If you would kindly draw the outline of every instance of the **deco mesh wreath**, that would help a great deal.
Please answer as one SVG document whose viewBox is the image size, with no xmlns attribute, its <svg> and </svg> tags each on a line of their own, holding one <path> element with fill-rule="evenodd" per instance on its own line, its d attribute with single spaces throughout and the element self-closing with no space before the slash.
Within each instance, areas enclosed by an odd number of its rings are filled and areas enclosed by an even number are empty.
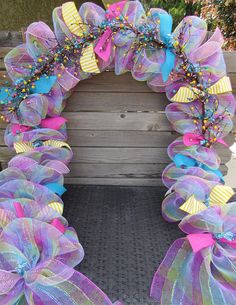
<svg viewBox="0 0 236 305">
<path fill-rule="evenodd" d="M 174 129 L 183 135 L 169 145 L 168 153 L 173 162 L 163 171 L 163 182 L 169 189 L 162 206 L 163 217 L 168 221 L 174 222 L 181 221 L 179 227 L 187 236 L 174 242 L 156 273 L 151 286 L 151 296 L 164 305 L 236 305 L 236 203 L 228 203 L 235 192 L 225 184 L 223 176 L 219 168 L 220 160 L 214 148 L 216 141 L 227 146 L 223 139 L 231 130 L 235 104 L 221 49 L 223 39 L 218 28 L 209 40 L 203 43 L 206 35 L 206 23 L 196 16 L 186 17 L 172 33 L 172 17 L 161 9 L 151 9 L 146 15 L 139 1 L 123 1 L 109 6 L 106 11 L 92 3 L 84 3 L 78 12 L 73 2 L 66 3 L 53 11 L 54 33 L 44 22 L 37 22 L 30 25 L 26 31 L 26 43 L 14 48 L 5 58 L 6 69 L 14 84 L 0 88 L 1 118 L 9 123 L 5 133 L 5 143 L 18 154 L 8 162 L 8 168 L 0 173 L 0 304 L 46 304 L 109 305 L 113 304 L 97 286 L 73 268 L 83 259 L 83 250 L 74 231 L 62 215 L 63 203 L 60 197 L 65 190 L 63 186 L 63 174 L 68 173 L 67 165 L 72 157 L 72 151 L 66 141 L 65 119 L 60 116 L 68 92 L 82 80 L 108 69 L 114 69 L 117 75 L 130 71 L 135 79 L 146 82 L 155 91 L 165 91 L 170 102 L 166 109 L 166 114 Z"/>
</svg>

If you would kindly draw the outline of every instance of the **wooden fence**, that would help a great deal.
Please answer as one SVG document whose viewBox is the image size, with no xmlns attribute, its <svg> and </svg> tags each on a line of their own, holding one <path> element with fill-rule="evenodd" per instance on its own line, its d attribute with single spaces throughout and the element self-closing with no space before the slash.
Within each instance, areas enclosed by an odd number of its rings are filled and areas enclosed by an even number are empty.
<svg viewBox="0 0 236 305">
<path fill-rule="evenodd" d="M 144 82 L 135 81 L 129 73 L 116 77 L 113 72 L 105 72 L 88 80 L 82 81 L 73 91 L 67 103 L 63 116 L 69 119 L 68 126 L 69 143 L 72 147 L 74 154 L 73 160 L 70 166 L 71 171 L 66 179 L 66 183 L 109 185 L 150 185 L 155 186 L 162 185 L 161 174 L 166 165 L 170 162 L 166 151 L 168 146 L 178 135 L 171 127 L 165 115 L 164 110 L 168 102 L 165 95 L 152 92 Z M 4 72 L 3 56 L 14 46 L 20 43 L 22 36 L 18 33 L 0 33 L 0 79 Z M 229 75 L 234 89 L 236 88 L 236 52 L 225 52 L 225 58 Z M 15 154 L 5 147 L 3 138 L 4 132 L 4 125 L 0 124 L 0 161 L 2 168 L 6 168 L 8 160 Z M 225 164 L 230 158 L 230 152 L 223 147 L 218 146 L 218 150 L 222 160 L 222 170 L 226 172 Z M 233 141 L 234 136 L 232 132 L 226 140 L 230 145 Z"/>
</svg>

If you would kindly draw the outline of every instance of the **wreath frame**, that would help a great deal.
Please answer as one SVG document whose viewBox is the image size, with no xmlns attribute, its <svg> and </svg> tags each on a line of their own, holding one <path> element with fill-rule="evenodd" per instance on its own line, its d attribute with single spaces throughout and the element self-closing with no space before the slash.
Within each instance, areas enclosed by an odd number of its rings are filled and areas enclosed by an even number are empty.
<svg viewBox="0 0 236 305">
<path fill-rule="evenodd" d="M 222 251 L 222 246 L 234 248 L 236 233 L 236 226 L 232 225 L 230 231 L 225 232 L 218 224 L 223 223 L 231 223 L 236 212 L 234 203 L 226 204 L 234 194 L 232 188 L 224 185 L 223 176 L 219 170 L 219 159 L 213 147 L 214 143 L 218 142 L 226 146 L 223 137 L 231 130 L 235 104 L 229 79 L 226 74 L 221 48 L 223 40 L 218 28 L 207 43 L 202 44 L 205 29 L 204 22 L 197 17 L 186 17 L 175 33 L 171 33 L 172 17 L 161 9 L 152 9 L 145 17 L 141 4 L 136 1 L 123 1 L 109 6 L 106 12 L 92 3 L 84 4 L 78 13 L 72 1 L 54 10 L 54 25 L 59 34 L 55 37 L 46 25 L 41 22 L 31 24 L 26 32 L 26 47 L 20 46 L 12 50 L 5 58 L 7 72 L 14 82 L 12 87 L 1 88 L 0 93 L 2 119 L 9 123 L 5 135 L 7 145 L 14 148 L 18 155 L 9 162 L 9 167 L 1 173 L 0 197 L 3 202 L 1 206 L 2 229 L 0 244 L 7 244 L 1 264 L 6 267 L 8 251 L 26 251 L 15 235 L 16 228 L 24 241 L 27 236 L 24 227 L 28 227 L 30 232 L 40 237 L 31 240 L 40 253 L 50 245 L 41 246 L 45 241 L 41 228 L 58 241 L 57 247 L 60 253 L 60 259 L 55 259 L 55 254 L 52 250 L 49 257 L 57 262 L 48 269 L 57 276 L 56 283 L 46 277 L 28 289 L 24 296 L 27 302 L 32 299 L 35 305 L 48 300 L 46 296 L 38 291 L 38 286 L 47 284 L 54 288 L 61 282 L 75 285 L 78 297 L 82 291 L 93 304 L 100 304 L 88 293 L 91 288 L 107 305 L 112 303 L 91 281 L 76 272 L 77 277 L 86 283 L 86 288 L 74 278 L 76 273 L 70 269 L 82 260 L 83 251 L 75 233 L 62 216 L 63 203 L 59 197 L 64 193 L 63 174 L 68 172 L 67 166 L 72 156 L 71 149 L 66 142 L 65 119 L 60 116 L 67 92 L 81 80 L 115 65 L 116 74 L 120 74 L 130 70 L 135 79 L 145 81 L 154 91 L 165 90 L 168 98 L 173 103 L 167 106 L 167 116 L 174 129 L 184 135 L 169 146 L 168 153 L 173 161 L 163 172 L 163 182 L 170 189 L 163 203 L 163 215 L 166 220 L 174 222 L 181 221 L 179 227 L 188 234 L 185 239 L 177 240 L 170 249 L 154 277 L 151 289 L 151 296 L 164 304 L 178 304 L 175 298 L 184 300 L 185 304 L 204 304 L 205 291 L 200 291 L 200 297 L 196 298 L 196 290 L 187 291 L 186 286 L 191 277 L 186 273 L 173 279 L 168 279 L 168 273 L 175 270 L 176 258 L 170 263 L 170 257 L 177 256 L 177 251 L 186 251 L 192 260 L 200 253 L 204 258 L 206 249 L 213 252 L 215 248 Z M 20 282 L 32 282 L 31 265 L 16 260 L 17 266 L 11 271 L 1 269 L 2 274 L 14 284 L 7 291 L 2 288 L 3 300 L 13 298 L 15 285 Z M 216 280 L 213 288 L 208 288 L 212 292 L 211 303 L 217 305 L 220 297 L 216 294 L 217 289 L 221 289 L 222 304 L 232 305 L 236 291 L 219 288 L 221 283 Z M 213 214 L 216 220 L 216 229 L 208 224 Z M 176 282 L 184 282 L 183 288 L 175 287 Z M 215 277 L 206 269 L 206 273 L 210 280 Z M 41 276 L 46 268 L 35 271 Z M 178 265 L 184 266 L 184 255 Z M 27 201 L 22 192 L 25 187 L 27 195 Z M 33 175 L 34 171 L 38 171 L 39 179 Z M 197 185 L 199 193 L 195 194 L 193 190 Z M 170 288 L 174 297 L 168 298 Z M 63 245 L 69 249 L 65 255 Z M 28 209 L 24 203 L 31 201 Z M 64 300 L 63 288 L 60 297 Z M 3 188 L 9 193 L 3 194 Z M 65 272 L 61 275 L 60 267 Z M 42 201 L 40 193 L 44 194 Z M 43 208 L 44 214 L 39 212 Z M 63 261 L 63 266 L 58 262 Z"/>
</svg>

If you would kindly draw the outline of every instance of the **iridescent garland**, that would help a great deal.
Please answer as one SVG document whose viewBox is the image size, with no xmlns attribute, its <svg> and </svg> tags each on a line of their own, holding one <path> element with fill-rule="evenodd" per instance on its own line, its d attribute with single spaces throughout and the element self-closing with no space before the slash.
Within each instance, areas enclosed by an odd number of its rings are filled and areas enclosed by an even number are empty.
<svg viewBox="0 0 236 305">
<path fill-rule="evenodd" d="M 42 21 L 29 26 L 26 32 L 26 44 L 15 48 L 5 58 L 7 72 L 14 82 L 14 86 L 1 88 L 0 99 L 2 118 L 9 123 L 5 135 L 6 144 L 20 153 L 9 162 L 7 169 L 1 172 L 0 193 L 0 221 L 1 225 L 0 246 L 0 275 L 3 283 L 0 287 L 0 304 L 88 304 L 104 305 L 112 303 L 94 284 L 72 268 L 82 260 L 83 251 L 75 233 L 62 216 L 63 204 L 60 197 L 65 190 L 63 186 L 63 175 L 69 172 L 67 166 L 72 156 L 71 148 L 66 143 L 65 119 L 59 116 L 63 109 L 67 93 L 81 80 L 107 69 L 115 69 L 116 75 L 131 71 L 135 79 L 145 81 L 155 91 L 165 91 L 171 102 L 166 109 L 166 114 L 174 129 L 184 135 L 169 145 L 168 153 L 173 162 L 163 172 L 163 182 L 170 189 L 162 205 L 163 216 L 169 221 L 181 221 L 179 226 L 188 236 L 175 242 L 156 273 L 152 284 L 151 295 L 164 305 L 193 305 L 218 304 L 233 305 L 236 297 L 234 266 L 236 254 L 235 243 L 236 226 L 234 221 L 235 203 L 226 204 L 235 192 L 229 187 L 225 186 L 223 176 L 219 169 L 220 160 L 212 145 L 217 142 L 227 146 L 223 138 L 231 130 L 235 104 L 229 80 L 226 76 L 225 66 L 221 47 L 223 39 L 218 29 L 206 43 L 202 44 L 206 34 L 206 23 L 197 17 L 186 17 L 172 34 L 172 17 L 160 9 L 153 9 L 146 15 L 140 3 L 136 1 L 123 1 L 110 6 L 106 11 L 91 3 L 83 4 L 78 14 L 73 3 L 67 3 L 53 11 L 55 35 Z"/>
</svg>

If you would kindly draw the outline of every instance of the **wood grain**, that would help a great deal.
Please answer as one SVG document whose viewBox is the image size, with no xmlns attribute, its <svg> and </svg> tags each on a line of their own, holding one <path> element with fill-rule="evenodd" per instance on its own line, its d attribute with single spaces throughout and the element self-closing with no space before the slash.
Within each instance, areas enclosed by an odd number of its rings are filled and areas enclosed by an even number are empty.
<svg viewBox="0 0 236 305">
<path fill-rule="evenodd" d="M 164 110 L 167 104 L 169 103 L 165 95 L 165 94 L 156 93 L 152 92 L 144 93 L 141 92 L 137 94 L 136 92 L 80 92 L 74 91 L 68 99 L 66 105 L 65 111 L 68 112 L 88 111 L 101 112 L 122 112 L 155 111 L 159 111 Z"/>
<path fill-rule="evenodd" d="M 143 113 L 136 112 L 138 113 L 106 113 L 78 112 L 71 112 L 69 113 L 65 112 L 64 117 L 68 119 L 68 128 L 73 129 L 84 129 L 107 130 L 139 130 L 152 131 L 156 130 L 161 131 L 167 131 L 171 130 L 170 125 L 164 113 L 153 113 L 149 112 Z"/>
<path fill-rule="evenodd" d="M 141 179 L 136 178 L 132 179 L 120 178 L 95 178 L 92 177 L 88 178 L 65 178 L 65 183 L 67 184 L 92 185 L 115 185 L 120 186 L 118 185 L 125 186 L 163 186 L 162 180 L 160 178 L 154 179 L 145 179 L 141 178 Z"/>
<path fill-rule="evenodd" d="M 151 148 L 153 147 L 145 148 L 131 148 L 123 147 L 119 148 L 115 147 L 72 147 L 74 156 L 73 157 L 72 162 L 85 163 L 140 163 L 144 164 L 161 163 L 169 163 L 170 161 L 165 148 Z M 14 151 L 9 151 L 8 147 L 0 147 L 0 162 L 8 162 L 10 158 L 15 155 Z M 229 161 L 230 157 L 230 151 L 225 149 L 226 148 L 221 148 L 218 152 L 224 164 Z"/>
<path fill-rule="evenodd" d="M 177 132 L 162 132 L 162 133 L 154 131 L 146 132 L 147 131 L 114 130 L 84 130 L 68 129 L 68 142 L 71 146 L 88 147 L 167 147 L 177 136 Z M 4 130 L 0 128 L 0 143 L 4 144 Z"/>
</svg>

